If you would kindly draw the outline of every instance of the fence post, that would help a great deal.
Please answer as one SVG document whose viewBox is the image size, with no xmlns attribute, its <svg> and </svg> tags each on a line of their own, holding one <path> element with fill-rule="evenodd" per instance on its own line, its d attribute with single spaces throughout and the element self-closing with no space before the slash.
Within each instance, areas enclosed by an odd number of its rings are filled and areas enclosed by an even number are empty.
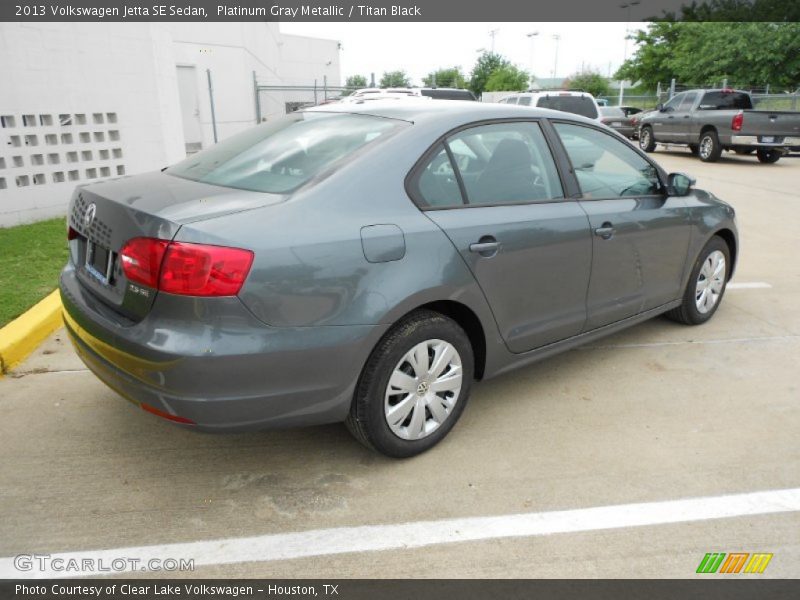
<svg viewBox="0 0 800 600">
<path fill-rule="evenodd" d="M 261 122 L 261 114 L 260 95 L 257 80 L 256 72 L 254 69 L 253 73 L 253 81 L 255 100 L 256 122 L 257 124 Z"/>
<path fill-rule="evenodd" d="M 216 144 L 218 140 L 216 123 L 214 97 L 213 94 L 212 78 L 210 69 L 207 69 L 207 75 L 210 105 L 212 124 L 214 143 Z"/>
<path fill-rule="evenodd" d="M 723 79 L 722 88 L 725 89 L 728 87 L 727 82 L 728 84 L 728 79 L 726 78 Z"/>
<path fill-rule="evenodd" d="M 675 94 L 676 81 L 673 77 L 673 79 L 671 79 L 669 95 L 669 99 L 671 99 Z"/>
<path fill-rule="evenodd" d="M 313 89 L 314 97 L 314 104 L 316 105 L 318 104 L 317 89 L 317 79 L 315 79 L 314 82 L 314 91 Z"/>
<path fill-rule="evenodd" d="M 323 89 L 324 99 L 326 102 L 328 98 L 327 93 L 327 75 L 323 75 Z"/>
</svg>

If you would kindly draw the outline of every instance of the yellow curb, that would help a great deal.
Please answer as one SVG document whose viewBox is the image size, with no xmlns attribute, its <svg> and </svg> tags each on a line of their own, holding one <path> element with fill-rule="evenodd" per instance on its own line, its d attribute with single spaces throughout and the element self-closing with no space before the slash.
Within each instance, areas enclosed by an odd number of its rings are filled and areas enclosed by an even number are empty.
<svg viewBox="0 0 800 600">
<path fill-rule="evenodd" d="M 57 289 L 23 314 L 8 324 L 0 330 L 0 377 L 21 362 L 32 352 L 52 333 L 63 324 L 60 296 Z"/>
</svg>

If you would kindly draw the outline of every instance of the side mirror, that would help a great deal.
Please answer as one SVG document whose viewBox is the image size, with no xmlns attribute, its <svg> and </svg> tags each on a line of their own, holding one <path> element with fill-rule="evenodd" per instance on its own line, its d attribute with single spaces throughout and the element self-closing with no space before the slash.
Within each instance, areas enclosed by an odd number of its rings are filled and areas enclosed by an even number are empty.
<svg viewBox="0 0 800 600">
<path fill-rule="evenodd" d="M 664 104 L 662 103 L 658 103 L 656 106 L 656 110 L 660 112 L 664 112 Z"/>
<path fill-rule="evenodd" d="M 694 178 L 682 173 L 671 173 L 668 177 L 668 194 L 671 196 L 684 196 L 688 195 L 692 187 L 697 182 Z"/>
</svg>

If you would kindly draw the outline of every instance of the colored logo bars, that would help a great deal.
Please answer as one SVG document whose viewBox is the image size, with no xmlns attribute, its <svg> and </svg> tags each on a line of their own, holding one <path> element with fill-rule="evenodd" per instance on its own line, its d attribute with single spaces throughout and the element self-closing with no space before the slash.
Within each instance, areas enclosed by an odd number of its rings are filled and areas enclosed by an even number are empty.
<svg viewBox="0 0 800 600">
<path fill-rule="evenodd" d="M 701 561 L 695 572 L 705 574 L 714 573 L 727 574 L 750 573 L 763 573 L 774 555 L 771 553 L 728 553 L 707 553 Z"/>
</svg>

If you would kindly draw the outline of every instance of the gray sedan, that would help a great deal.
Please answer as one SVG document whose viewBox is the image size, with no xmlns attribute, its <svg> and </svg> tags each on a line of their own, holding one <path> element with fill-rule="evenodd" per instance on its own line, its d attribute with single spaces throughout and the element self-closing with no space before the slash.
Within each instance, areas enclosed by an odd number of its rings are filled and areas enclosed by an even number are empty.
<svg viewBox="0 0 800 600">
<path fill-rule="evenodd" d="M 407 457 L 429 449 L 447 435 L 465 409 L 472 384 L 663 314 L 686 324 L 704 324 L 718 309 L 738 253 L 733 209 L 680 174 L 667 175 L 654 161 L 595 121 L 561 112 L 495 104 L 407 100 L 334 105 L 304 111 L 252 128 L 163 171 L 112 180 L 76 189 L 68 211 L 70 257 L 59 281 L 67 329 L 80 357 L 103 382 L 151 414 L 201 431 L 227 431 L 344 422 L 362 443 L 392 457 Z"/>
</svg>

